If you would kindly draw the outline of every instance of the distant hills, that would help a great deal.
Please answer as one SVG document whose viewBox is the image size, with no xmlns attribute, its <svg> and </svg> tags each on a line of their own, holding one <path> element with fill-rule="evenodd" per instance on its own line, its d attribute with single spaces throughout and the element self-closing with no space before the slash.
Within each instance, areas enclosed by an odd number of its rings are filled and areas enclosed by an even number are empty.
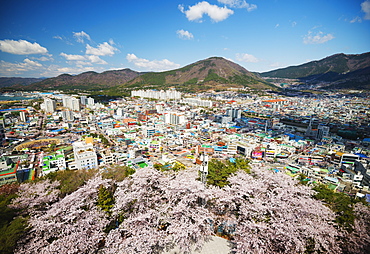
<svg viewBox="0 0 370 254">
<path fill-rule="evenodd" d="M 212 89 L 215 90 L 221 90 L 232 87 L 241 88 L 248 87 L 252 89 L 276 89 L 276 87 L 270 84 L 241 66 L 233 62 L 220 57 L 213 57 L 199 61 L 181 68 L 169 71 L 161 72 L 152 72 L 141 75 L 125 84 L 119 86 L 117 89 L 138 88 L 154 88 L 175 87 L 184 91 L 199 91 Z"/>
<path fill-rule="evenodd" d="M 44 80 L 40 82 L 34 83 L 28 86 L 27 89 L 34 90 L 70 90 L 76 89 L 87 90 L 91 91 L 105 89 L 120 85 L 125 83 L 143 74 L 129 69 L 123 69 L 119 70 L 106 71 L 101 73 L 97 73 L 92 71 L 79 74 L 74 76 L 67 74 L 63 74 L 53 78 L 49 78 Z"/>
<path fill-rule="evenodd" d="M 261 77 L 298 79 L 303 82 L 310 84 L 315 84 L 319 85 L 323 88 L 332 89 L 349 89 L 353 88 L 360 89 L 370 89 L 370 52 L 367 53 L 350 55 L 342 54 L 336 54 L 317 61 L 312 61 L 301 65 L 288 67 L 267 72 L 260 73 Z"/>
<path fill-rule="evenodd" d="M 8 87 L 14 90 L 66 90 L 103 91 L 108 94 L 121 94 L 134 89 L 163 89 L 169 87 L 174 87 L 179 90 L 187 92 L 196 92 L 210 90 L 224 90 L 228 88 L 248 88 L 258 90 L 277 90 L 277 87 L 266 81 L 267 78 L 280 78 L 297 79 L 303 84 L 308 84 L 313 88 L 318 87 L 326 89 L 370 89 L 370 52 L 362 54 L 354 55 L 336 54 L 317 61 L 313 61 L 297 66 L 293 66 L 262 73 L 252 73 L 236 63 L 220 57 L 213 57 L 199 61 L 178 69 L 161 72 L 138 72 L 128 69 L 106 71 L 102 73 L 87 72 L 76 75 L 63 74 L 53 78 L 43 79 L 0 78 L 0 87 Z"/>
<path fill-rule="evenodd" d="M 212 57 L 186 66 L 178 69 L 162 72 L 138 72 L 128 69 L 108 71 L 102 73 L 90 72 L 82 73 L 74 76 L 67 74 L 63 74 L 53 78 L 49 78 L 26 86 L 13 86 L 14 89 L 26 90 L 83 90 L 92 91 L 103 90 L 108 94 L 120 94 L 134 89 L 143 88 L 153 88 L 162 89 L 168 87 L 175 87 L 180 90 L 184 91 L 195 92 L 212 89 L 217 90 L 223 90 L 230 87 L 242 88 L 247 87 L 258 90 L 265 89 L 278 89 L 274 85 L 270 84 L 241 66 L 235 63 L 220 57 Z"/>
<path fill-rule="evenodd" d="M 8 87 L 16 85 L 23 86 L 29 85 L 33 83 L 39 82 L 43 80 L 43 78 L 30 78 L 12 77 L 0 77 L 0 88 L 4 87 Z"/>
</svg>

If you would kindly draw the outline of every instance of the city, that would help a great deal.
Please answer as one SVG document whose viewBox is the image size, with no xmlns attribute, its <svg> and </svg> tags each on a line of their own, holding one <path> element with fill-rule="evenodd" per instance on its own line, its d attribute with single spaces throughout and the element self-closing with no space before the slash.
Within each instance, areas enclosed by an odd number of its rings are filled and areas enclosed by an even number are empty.
<svg viewBox="0 0 370 254">
<path fill-rule="evenodd" d="M 369 103 L 366 97 L 348 97 L 329 94 L 323 96 L 307 97 L 260 96 L 232 91 L 206 93 L 194 95 L 181 93 L 175 90 L 160 91 L 152 90 L 138 90 L 132 92 L 132 97 L 109 101 L 106 105 L 95 102 L 93 98 L 76 95 L 65 95 L 59 92 L 51 93 L 39 93 L 41 103 L 35 107 L 31 105 L 26 108 L 11 108 L 3 109 L 2 128 L 2 138 L 3 146 L 1 184 L 32 179 L 60 170 L 86 169 L 116 164 L 138 168 L 157 164 L 169 167 L 180 165 L 185 168 L 194 166 L 200 154 L 207 154 L 212 158 L 225 160 L 237 155 L 250 159 L 252 163 L 260 163 L 269 165 L 275 170 L 297 177 L 301 173 L 307 176 L 308 183 L 317 182 L 329 184 L 332 189 L 361 197 L 369 194 L 370 175 L 369 152 Z M 360 134 L 353 139 L 349 139 L 356 134 L 356 129 Z M 357 126 L 354 130 L 349 129 L 351 125 Z"/>
<path fill-rule="evenodd" d="M 0 132 L 0 254 L 7 254 L 118 254 L 370 254 L 370 0 L 282 1 L 237 0 L 135 1 L 19 1 L 2 2 L 0 28 Z"/>
<path fill-rule="evenodd" d="M 59 91 L 21 93 L 28 100 L 14 101 L 4 101 L 2 105 L 2 148 L 0 182 L 3 187 L 13 183 L 37 182 L 59 172 L 89 172 L 97 168 L 104 175 L 115 167 L 114 182 L 119 180 L 119 176 L 131 170 L 137 174 L 149 174 L 148 182 L 155 180 L 153 168 L 163 172 L 187 172 L 193 176 L 180 181 L 196 181 L 194 187 L 203 183 L 200 193 L 207 193 L 211 185 L 216 183 L 221 188 L 233 181 L 243 179 L 239 172 L 234 179 L 230 176 L 220 180 L 210 179 L 221 177 L 213 170 L 218 161 L 223 161 L 225 169 L 244 160 L 251 166 L 241 167 L 248 172 L 250 167 L 257 174 L 263 174 L 264 182 L 272 176 L 279 186 L 285 181 L 284 176 L 318 191 L 321 186 L 356 200 L 362 199 L 369 202 L 370 193 L 369 124 L 369 103 L 366 95 L 329 93 L 307 96 L 287 96 L 267 92 L 261 96 L 247 90 L 212 92 L 189 94 L 171 90 L 134 90 L 131 97 L 112 99 L 100 103 L 88 95 L 64 94 Z M 208 220 L 211 231 L 206 230 L 206 235 L 214 234 L 225 238 L 214 237 L 202 247 L 204 253 L 226 253 L 230 251 L 229 242 L 221 239 L 237 239 L 242 232 L 234 231 L 238 224 L 231 214 L 225 222 L 211 226 L 219 220 L 219 210 L 214 210 L 216 217 Z M 13 207 L 22 207 L 22 202 L 37 202 L 39 195 L 55 202 L 55 196 L 50 194 L 54 187 L 48 187 L 47 182 L 41 182 L 40 194 L 34 197 L 24 193 L 14 203 Z M 200 205 L 212 210 L 218 206 L 208 204 L 208 196 L 199 196 Z M 348 132 L 353 125 L 362 129 L 355 139 L 349 139 Z M 136 247 L 143 243 L 138 242 L 132 246 L 136 252 L 147 252 L 150 245 L 144 244 L 141 251 Z M 175 250 L 182 251 L 194 248 L 188 244 L 175 246 Z M 150 193 L 150 183 L 141 187 L 144 196 Z M 115 206 L 119 205 L 119 190 L 115 190 L 115 202 Z M 301 195 L 312 195 L 310 189 L 300 190 Z M 237 249 L 252 248 L 245 244 L 236 245 Z M 257 170 L 274 172 L 270 176 Z M 98 197 L 106 189 L 99 187 Z M 312 217 L 308 216 L 311 223 L 318 224 Z M 193 243 L 197 246 L 203 242 L 199 239 Z M 109 215 L 111 208 L 102 207 Z M 321 230 L 334 230 L 327 225 Z M 194 177 L 195 172 L 201 177 L 198 181 Z M 108 218 L 119 223 L 115 216 Z M 109 198 L 105 197 L 101 202 L 106 203 Z M 312 204 L 312 208 L 317 210 L 319 206 Z M 243 181 L 246 189 L 250 183 Z M 61 175 L 68 182 L 70 177 Z M 343 219 L 346 227 L 349 219 Z M 162 208 L 149 213 L 161 212 Z M 183 192 L 177 189 L 176 196 Z M 298 225 L 292 224 L 295 232 Z M 171 243 L 178 242 L 172 238 Z M 184 177 L 179 173 L 177 177 Z"/>
</svg>

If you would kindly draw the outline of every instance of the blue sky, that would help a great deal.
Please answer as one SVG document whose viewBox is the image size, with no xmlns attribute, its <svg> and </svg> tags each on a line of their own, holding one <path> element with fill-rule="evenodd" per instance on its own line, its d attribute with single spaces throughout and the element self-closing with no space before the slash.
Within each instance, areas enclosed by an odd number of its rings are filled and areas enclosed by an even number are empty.
<svg viewBox="0 0 370 254">
<path fill-rule="evenodd" d="M 87 1 L 53 0 L 14 0 L 2 1 L 0 11 L 0 77 L 52 77 L 65 73 L 76 74 L 88 71 L 102 72 L 107 70 L 128 68 L 138 71 L 159 71 L 175 69 L 212 56 L 220 56 L 236 62 L 248 70 L 261 72 L 321 59 L 336 53 L 359 54 L 370 51 L 370 0 L 247 0 L 209 0 L 205 1 L 189 0 L 148 1 L 144 0 L 129 1 L 123 0 Z"/>
</svg>

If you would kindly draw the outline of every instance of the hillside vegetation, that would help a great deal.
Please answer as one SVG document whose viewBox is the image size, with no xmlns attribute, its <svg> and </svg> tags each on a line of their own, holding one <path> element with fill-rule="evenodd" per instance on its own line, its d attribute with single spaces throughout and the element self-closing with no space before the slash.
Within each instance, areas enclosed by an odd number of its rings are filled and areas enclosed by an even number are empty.
<svg viewBox="0 0 370 254">
<path fill-rule="evenodd" d="M 352 89 L 370 89 L 370 52 L 367 53 L 354 55 L 338 54 L 333 55 L 317 61 L 312 61 L 301 65 L 288 67 L 272 71 L 266 72 L 259 74 L 263 77 L 298 79 L 303 82 L 311 84 L 324 84 L 325 87 L 329 89 L 343 89 L 347 88 Z"/>
<path fill-rule="evenodd" d="M 212 57 L 205 60 L 202 60 L 179 69 L 163 72 L 154 72 L 144 74 L 118 87 L 118 89 L 149 88 L 154 88 L 175 87 L 179 90 L 193 92 L 212 89 L 216 90 L 220 89 L 221 90 L 231 87 L 240 88 L 248 87 L 252 89 L 262 90 L 265 89 L 275 89 L 277 88 L 263 80 L 239 65 L 221 57 Z"/>
</svg>

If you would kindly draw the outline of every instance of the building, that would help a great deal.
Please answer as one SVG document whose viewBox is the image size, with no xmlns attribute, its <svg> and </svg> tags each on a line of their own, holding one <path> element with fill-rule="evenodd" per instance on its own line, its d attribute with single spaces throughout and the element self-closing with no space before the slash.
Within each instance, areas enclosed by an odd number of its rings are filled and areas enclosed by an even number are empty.
<svg viewBox="0 0 370 254">
<path fill-rule="evenodd" d="M 316 140 L 317 140 L 321 141 L 323 137 L 328 136 L 329 136 L 329 132 L 330 128 L 327 126 L 320 125 L 319 124 L 318 129 L 316 136 Z"/>
<path fill-rule="evenodd" d="M 95 104 L 95 100 L 92 98 L 88 97 L 87 100 L 87 105 L 93 106 Z"/>
<path fill-rule="evenodd" d="M 69 164 L 69 168 L 72 169 L 86 169 L 97 168 L 98 166 L 97 154 L 95 152 L 92 142 L 92 138 L 88 138 L 84 141 L 75 142 L 71 145 L 73 146 L 74 160 L 73 162 Z"/>
<path fill-rule="evenodd" d="M 87 103 L 87 96 L 80 96 L 80 101 L 81 105 L 86 105 Z"/>
<path fill-rule="evenodd" d="M 193 106 L 210 107 L 212 107 L 213 106 L 213 102 L 209 100 L 205 100 L 193 98 L 184 98 L 182 102 Z"/>
<path fill-rule="evenodd" d="M 22 122 L 26 122 L 27 121 L 26 114 L 24 111 L 20 111 L 20 121 Z"/>
<path fill-rule="evenodd" d="M 172 112 L 169 112 L 164 114 L 164 120 L 166 124 L 170 124 L 174 125 L 183 124 L 186 122 L 186 119 L 184 115 Z"/>
<path fill-rule="evenodd" d="M 65 170 L 66 168 L 66 163 L 65 156 L 63 151 L 58 151 L 57 153 L 50 155 L 44 156 L 43 158 L 42 175 L 46 175 L 46 174 L 60 170 Z"/>
<path fill-rule="evenodd" d="M 43 107 L 46 113 L 51 113 L 55 112 L 56 108 L 56 102 L 54 100 L 47 98 L 44 99 Z"/>
<path fill-rule="evenodd" d="M 14 182 L 17 182 L 17 175 L 18 163 L 13 163 L 9 158 L 5 157 L 0 157 L 0 186 L 6 184 Z"/>
<path fill-rule="evenodd" d="M 104 165 L 111 165 L 115 163 L 116 163 L 116 161 L 114 153 L 110 153 L 112 152 L 109 150 L 104 150 L 100 153 L 101 157 L 101 164 Z"/>
<path fill-rule="evenodd" d="M 241 118 L 242 109 L 241 111 L 241 109 L 231 108 L 229 109 L 227 109 L 226 112 L 227 116 L 231 117 L 232 119 L 233 122 L 236 119 Z"/>
<path fill-rule="evenodd" d="M 74 121 L 74 118 L 73 111 L 72 111 L 66 110 L 68 111 L 62 111 L 62 115 L 63 121 Z"/>
<path fill-rule="evenodd" d="M 169 90 L 165 90 L 167 91 L 160 90 L 162 91 L 152 90 L 141 90 L 131 91 L 131 97 L 136 97 L 149 98 L 162 100 L 181 99 L 181 93 L 173 89 Z"/>
<path fill-rule="evenodd" d="M 79 100 L 76 98 L 69 96 L 64 95 L 62 99 L 63 105 L 63 107 L 70 109 L 74 111 L 79 111 L 81 110 L 80 105 L 80 100 Z"/>
</svg>

